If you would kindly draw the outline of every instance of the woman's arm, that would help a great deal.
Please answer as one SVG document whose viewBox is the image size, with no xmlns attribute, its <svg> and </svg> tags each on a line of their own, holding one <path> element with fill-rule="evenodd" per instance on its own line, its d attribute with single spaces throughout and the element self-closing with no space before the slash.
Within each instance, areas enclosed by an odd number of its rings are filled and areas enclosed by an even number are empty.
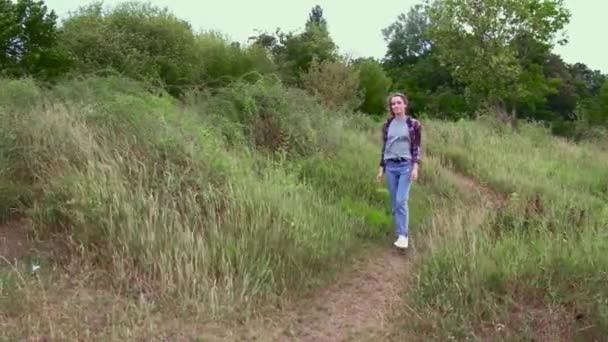
<svg viewBox="0 0 608 342">
<path fill-rule="evenodd" d="M 413 181 L 417 180 L 422 148 L 421 149 L 422 143 L 421 145 L 422 135 L 422 126 L 419 121 L 414 121 L 412 138 L 411 141 L 412 168 L 410 180 Z"/>
<path fill-rule="evenodd" d="M 413 135 L 411 139 L 411 148 L 412 164 L 417 168 L 420 163 L 421 159 L 422 145 L 421 140 L 422 142 L 422 126 L 419 121 L 414 121 L 413 126 Z"/>
</svg>

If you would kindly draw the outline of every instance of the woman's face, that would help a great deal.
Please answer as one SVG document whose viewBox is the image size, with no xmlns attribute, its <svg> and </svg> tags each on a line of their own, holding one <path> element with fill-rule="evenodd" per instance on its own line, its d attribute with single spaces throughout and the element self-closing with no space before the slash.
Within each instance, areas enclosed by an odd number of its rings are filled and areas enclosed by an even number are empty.
<svg viewBox="0 0 608 342">
<path fill-rule="evenodd" d="M 405 113 L 406 104 L 405 103 L 403 99 L 399 96 L 395 96 L 391 98 L 390 103 L 391 109 L 393 114 L 395 115 L 399 115 Z"/>
</svg>

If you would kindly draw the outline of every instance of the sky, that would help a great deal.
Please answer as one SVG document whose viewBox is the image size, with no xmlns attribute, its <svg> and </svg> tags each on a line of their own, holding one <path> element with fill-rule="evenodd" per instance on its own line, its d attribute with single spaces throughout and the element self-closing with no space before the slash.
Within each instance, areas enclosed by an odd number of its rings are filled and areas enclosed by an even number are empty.
<svg viewBox="0 0 608 342">
<path fill-rule="evenodd" d="M 395 21 L 400 13 L 405 13 L 421 0 L 364 0 L 360 1 L 334 0 L 198 0 L 148 0 L 151 4 L 161 7 L 166 7 L 178 17 L 189 22 L 195 30 L 217 30 L 228 36 L 231 40 L 246 43 L 248 37 L 256 34 L 257 30 L 271 32 L 280 27 L 282 31 L 302 30 L 310 11 L 317 4 L 322 7 L 329 27 L 330 35 L 339 47 L 341 53 L 355 57 L 383 57 L 386 50 L 386 43 L 383 38 L 381 30 Z M 564 0 L 565 5 L 571 12 L 572 16 L 566 30 L 570 42 L 564 46 L 558 46 L 553 50 L 568 63 L 583 62 L 593 69 L 608 74 L 608 44 L 601 44 L 602 36 L 608 33 L 608 20 L 605 15 L 608 11 L 608 0 Z M 71 11 L 90 1 L 74 0 L 45 0 L 47 6 L 63 18 Z M 111 6 L 125 0 L 105 0 L 104 4 Z"/>
</svg>

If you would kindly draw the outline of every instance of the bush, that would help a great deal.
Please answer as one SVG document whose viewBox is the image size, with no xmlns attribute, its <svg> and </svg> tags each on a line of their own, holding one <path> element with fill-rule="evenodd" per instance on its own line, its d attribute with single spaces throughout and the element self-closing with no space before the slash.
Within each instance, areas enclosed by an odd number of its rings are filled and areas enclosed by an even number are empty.
<svg viewBox="0 0 608 342">
<path fill-rule="evenodd" d="M 341 62 L 323 61 L 319 63 L 317 59 L 313 59 L 309 71 L 302 76 L 302 81 L 305 89 L 309 90 L 313 94 L 320 98 L 324 105 L 333 110 L 342 109 L 346 111 L 352 111 L 360 106 L 362 101 L 362 96 L 359 90 L 359 73 L 356 69 Z"/>
<path fill-rule="evenodd" d="M 255 81 L 258 77 L 254 74 L 267 74 L 275 71 L 275 67 L 268 53 L 264 48 L 254 45 L 244 48 L 235 43 L 231 43 L 219 33 L 200 33 L 196 38 L 196 46 L 198 57 L 198 62 L 197 67 L 201 70 L 201 80 L 205 85 L 217 87 L 226 85 L 236 80 L 242 76 L 249 76 L 249 80 Z"/>
<path fill-rule="evenodd" d="M 382 114 L 387 112 L 386 103 L 386 98 L 392 82 L 383 69 L 382 65 L 372 60 L 373 61 L 364 61 L 356 65 L 356 67 L 359 73 L 359 78 L 360 82 L 359 86 L 364 98 L 363 102 L 359 108 L 359 110 L 369 114 Z"/>
<path fill-rule="evenodd" d="M 30 76 L 46 80 L 52 80 L 66 72 L 69 66 L 69 62 L 64 52 L 56 47 L 58 31 L 56 25 L 57 16 L 54 11 L 49 11 L 43 1 L 19 0 L 14 2 L 3 0 L 0 4 L 0 76 L 5 75 L 12 77 Z"/>
<path fill-rule="evenodd" d="M 114 71 L 122 75 L 165 87 L 173 95 L 181 94 L 184 87 L 192 85 L 200 79 L 200 70 L 195 67 L 198 61 L 194 34 L 189 24 L 171 14 L 167 10 L 136 2 L 122 3 L 111 10 L 104 11 L 101 4 L 97 3 L 81 8 L 64 21 L 60 39 L 60 46 L 70 53 L 75 62 L 76 74 Z"/>
</svg>

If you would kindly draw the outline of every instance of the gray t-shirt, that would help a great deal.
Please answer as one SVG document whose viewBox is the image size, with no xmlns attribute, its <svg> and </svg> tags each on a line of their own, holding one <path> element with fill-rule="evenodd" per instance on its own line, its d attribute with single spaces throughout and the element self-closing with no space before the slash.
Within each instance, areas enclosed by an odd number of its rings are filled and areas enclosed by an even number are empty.
<svg viewBox="0 0 608 342">
<path fill-rule="evenodd" d="M 403 158 L 411 160 L 410 141 L 409 128 L 405 119 L 393 119 L 390 124 L 388 130 L 384 156 L 384 160 L 395 158 Z"/>
</svg>

